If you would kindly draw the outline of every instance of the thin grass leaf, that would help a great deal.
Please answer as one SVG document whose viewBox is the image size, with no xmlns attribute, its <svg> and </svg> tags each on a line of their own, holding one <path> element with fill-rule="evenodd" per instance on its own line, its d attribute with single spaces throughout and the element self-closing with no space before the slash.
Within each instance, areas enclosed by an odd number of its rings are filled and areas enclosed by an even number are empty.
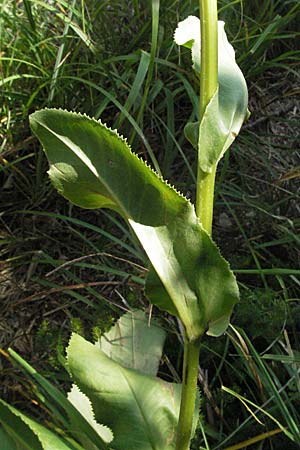
<svg viewBox="0 0 300 450">
<path fill-rule="evenodd" d="M 99 449 L 104 450 L 109 448 L 103 440 L 90 424 L 80 413 L 67 399 L 61 391 L 60 391 L 41 375 L 12 349 L 7 350 L 11 356 L 22 368 L 34 382 L 38 384 L 39 388 L 47 395 L 44 401 L 46 406 L 55 413 L 56 415 L 59 409 L 63 409 L 66 415 L 64 419 L 64 426 L 71 431 L 75 432 L 76 437 L 86 445 L 85 450 L 93 449 L 92 443 L 96 445 Z M 34 445 L 30 450 L 35 449 Z M 60 446 L 56 449 L 60 450 Z M 82 433 L 78 433 L 79 430 Z M 70 421 L 68 425 L 68 420 Z"/>
<path fill-rule="evenodd" d="M 136 120 L 137 124 L 143 128 L 143 120 L 144 110 L 146 105 L 149 92 L 153 75 L 154 66 L 157 49 L 158 40 L 159 18 L 160 0 L 151 0 L 152 8 L 152 32 L 151 45 L 149 65 L 142 99 Z M 134 128 L 129 140 L 130 146 L 134 141 L 136 131 Z"/>
<path fill-rule="evenodd" d="M 22 450 L 83 450 L 83 447 L 65 436 L 60 436 L 52 431 L 43 426 L 0 399 L 0 422 L 6 431 L 16 443 L 17 450 L 20 446 Z"/>
<path fill-rule="evenodd" d="M 146 52 L 142 51 L 140 60 L 136 75 L 129 94 L 127 99 L 124 105 L 124 111 L 125 109 L 128 113 L 137 99 L 140 94 L 143 83 L 149 68 L 150 60 L 150 55 Z M 126 116 L 122 113 L 121 113 L 114 127 L 118 129 L 126 118 Z"/>
<path fill-rule="evenodd" d="M 284 432 L 280 429 L 276 429 L 269 431 L 258 435 L 239 443 L 229 447 L 227 447 L 223 450 L 242 450 L 248 447 L 249 446 L 262 441 L 271 437 L 279 433 L 280 433 Z"/>
<path fill-rule="evenodd" d="M 265 410 L 257 405 L 253 402 L 247 399 L 239 394 L 228 388 L 224 386 L 222 386 L 222 390 L 237 398 L 239 400 L 246 406 L 248 404 L 254 407 L 261 412 L 271 419 L 280 429 L 287 437 L 293 441 L 297 441 L 294 435 L 290 432 L 273 416 Z M 249 407 L 246 408 L 250 411 Z M 252 411 L 250 415 L 253 415 Z"/>
<path fill-rule="evenodd" d="M 128 251 L 136 257 L 142 262 L 145 260 L 141 256 L 140 252 L 138 252 L 135 248 L 128 245 L 123 240 L 119 239 L 101 228 L 79 219 L 63 215 L 50 212 L 37 211 L 33 210 L 29 210 L 25 211 L 19 211 L 25 214 L 31 214 L 44 216 L 53 217 L 60 219 L 68 223 L 69 222 L 91 230 L 107 238 L 116 244 L 122 247 Z"/>
<path fill-rule="evenodd" d="M 34 18 L 32 11 L 31 1 L 29 0 L 23 0 L 24 5 L 27 16 L 31 27 L 33 32 L 37 31 L 36 30 L 36 26 Z"/>
<path fill-rule="evenodd" d="M 288 431 L 284 431 L 292 440 L 298 443 L 300 442 L 300 432 L 299 428 L 290 411 L 287 404 L 283 400 L 278 392 L 278 388 L 275 383 L 266 364 L 265 364 L 263 360 L 258 354 L 251 342 L 243 330 L 239 330 L 239 332 L 242 336 L 245 341 L 247 346 L 250 351 L 253 358 L 257 366 L 260 371 L 262 377 L 264 378 L 263 385 L 268 387 L 268 388 L 274 397 L 277 406 L 285 420 L 288 427 Z M 282 429 L 283 427 L 278 425 L 278 422 L 274 422 Z M 266 411 L 265 413 L 267 416 L 268 414 Z M 249 400 L 248 403 L 252 404 Z M 232 327 L 233 331 L 235 329 Z"/>
<path fill-rule="evenodd" d="M 69 19 L 65 24 L 62 36 L 62 42 L 58 50 L 52 76 L 50 86 L 50 90 L 48 98 L 48 103 L 50 104 L 53 100 L 55 92 L 55 88 L 57 81 L 60 68 L 63 56 L 65 46 L 66 42 L 66 36 L 67 36 L 72 19 L 73 14 L 73 10 L 76 4 L 76 0 L 73 0 L 72 3 L 71 7 L 69 10 L 68 19 Z"/>
</svg>

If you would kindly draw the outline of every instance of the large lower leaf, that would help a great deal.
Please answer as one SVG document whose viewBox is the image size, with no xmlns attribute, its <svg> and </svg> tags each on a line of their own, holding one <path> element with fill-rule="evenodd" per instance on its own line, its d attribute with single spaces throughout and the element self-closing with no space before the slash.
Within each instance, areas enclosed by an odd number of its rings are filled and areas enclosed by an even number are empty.
<svg viewBox="0 0 300 450">
<path fill-rule="evenodd" d="M 97 422 L 106 424 L 113 431 L 114 437 L 112 444 L 113 450 L 174 450 L 180 402 L 181 386 L 174 384 L 168 383 L 158 378 L 142 374 L 134 370 L 125 368 L 108 357 L 96 346 L 84 340 L 81 336 L 73 334 L 67 351 L 68 367 L 74 381 L 81 391 L 90 399 L 93 409 L 95 418 Z M 195 414 L 195 423 L 197 416 L 197 408 Z"/>
<path fill-rule="evenodd" d="M 114 326 L 100 339 L 98 344 L 103 352 L 113 360 L 126 367 L 137 370 L 145 374 L 155 376 L 157 373 L 162 353 L 163 346 L 166 334 L 162 328 L 156 325 L 152 318 L 151 324 L 148 323 L 149 319 L 143 311 L 139 310 L 134 311 L 130 311 L 122 316 Z"/>
<path fill-rule="evenodd" d="M 246 83 L 243 75 L 235 60 L 235 53 L 233 48 L 228 41 L 224 28 L 224 21 L 218 21 L 218 76 L 219 88 L 206 109 L 200 123 L 190 123 L 186 126 L 185 131 L 186 136 L 199 153 L 199 164 L 201 169 L 205 172 L 211 172 L 213 165 L 217 163 L 234 140 L 248 114 L 248 92 Z M 175 41 L 178 45 L 182 45 L 191 49 L 192 53 L 193 67 L 197 75 L 200 77 L 201 67 L 201 50 L 200 19 L 194 16 L 190 16 L 183 21 L 179 23 L 174 36 Z"/>
<path fill-rule="evenodd" d="M 165 333 L 163 329 L 157 325 L 152 318 L 150 325 L 148 318 L 144 312 L 140 310 L 135 310 L 124 314 L 110 330 L 102 336 L 95 346 L 100 349 L 110 358 L 124 367 L 134 369 L 147 375 L 155 376 L 157 373 L 165 338 Z M 78 386 L 74 385 L 68 395 L 68 399 L 88 421 L 105 442 L 111 442 L 113 438 L 112 434 L 108 428 L 96 422 L 94 417 L 94 413 L 89 398 L 79 390 Z"/>
<path fill-rule="evenodd" d="M 32 129 L 42 143 L 50 163 L 50 177 L 54 185 L 62 195 L 77 205 L 87 208 L 97 208 L 106 207 L 118 211 L 128 222 L 140 241 L 167 293 L 163 303 L 170 303 L 163 309 L 175 311 L 185 326 L 188 339 L 195 340 L 207 329 L 214 335 L 225 331 L 232 309 L 238 298 L 238 289 L 234 276 L 212 240 L 203 229 L 190 202 L 164 181 L 131 151 L 125 140 L 99 122 L 82 115 L 59 110 L 44 110 L 34 113 L 30 118 Z"/>
</svg>

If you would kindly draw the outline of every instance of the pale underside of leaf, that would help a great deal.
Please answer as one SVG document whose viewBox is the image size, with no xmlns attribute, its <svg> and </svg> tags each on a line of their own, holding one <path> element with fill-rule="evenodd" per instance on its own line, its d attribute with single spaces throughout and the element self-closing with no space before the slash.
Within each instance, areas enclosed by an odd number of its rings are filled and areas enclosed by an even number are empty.
<svg viewBox="0 0 300 450">
<path fill-rule="evenodd" d="M 149 324 L 149 319 L 143 311 L 139 310 L 135 310 L 124 314 L 112 328 L 100 338 L 97 344 L 106 355 L 123 366 L 128 368 L 137 370 L 143 374 L 155 376 L 157 373 L 162 353 L 163 346 L 166 334 L 164 330 L 156 324 L 153 318 Z"/>
<path fill-rule="evenodd" d="M 218 76 L 219 88 L 208 105 L 202 118 L 201 123 L 197 122 L 188 124 L 185 129 L 186 136 L 199 153 L 199 165 L 203 172 L 211 172 L 212 168 L 222 157 L 237 136 L 244 121 L 248 116 L 248 92 L 245 79 L 240 69 L 235 60 L 235 53 L 233 48 L 228 41 L 224 28 L 224 22 L 218 21 Z M 175 41 L 178 45 L 182 45 L 191 49 L 192 53 L 193 67 L 199 78 L 200 76 L 201 67 L 200 54 L 201 47 L 200 30 L 200 20 L 196 17 L 190 16 L 183 21 L 179 23 L 174 36 Z"/>
</svg>

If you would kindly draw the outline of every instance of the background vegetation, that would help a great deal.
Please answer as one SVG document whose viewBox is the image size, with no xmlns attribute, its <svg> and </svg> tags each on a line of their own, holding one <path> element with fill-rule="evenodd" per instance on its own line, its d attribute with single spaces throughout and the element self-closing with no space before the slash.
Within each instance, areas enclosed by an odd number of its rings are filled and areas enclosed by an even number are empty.
<svg viewBox="0 0 300 450">
<path fill-rule="evenodd" d="M 0 208 L 0 345 L 3 355 L 0 361 L 1 395 L 32 414 L 39 415 L 34 386 L 5 358 L 5 348 L 11 346 L 53 382 L 63 387 L 68 387 L 63 348 L 72 329 L 94 340 L 124 311 L 139 305 L 150 311 L 142 292 L 147 261 L 121 219 L 111 213 L 84 211 L 70 205 L 53 191 L 46 176 L 47 164 L 40 147 L 28 128 L 28 114 L 43 107 L 59 107 L 84 112 L 118 128 L 128 139 L 134 149 L 193 201 L 194 195 L 195 152 L 183 137 L 183 125 L 197 114 L 197 81 L 190 70 L 190 54 L 175 47 L 172 37 L 177 23 L 190 14 L 198 14 L 198 2 L 194 0 L 163 0 L 158 9 L 158 1 L 34 0 L 2 0 L 0 7 L 0 170 L 1 187 Z M 300 448 L 300 374 L 299 235 L 299 165 L 300 16 L 298 0 L 219 0 L 219 15 L 226 23 L 226 29 L 248 83 L 251 117 L 220 167 L 216 189 L 216 212 L 214 220 L 214 238 L 237 275 L 242 297 L 232 319 L 233 327 L 220 339 L 206 338 L 203 343 L 199 380 L 202 392 L 203 429 L 199 428 L 194 449 L 265 449 Z M 179 379 L 181 349 L 177 324 L 165 314 L 162 324 L 170 333 L 160 371 L 166 379 Z M 280 430 L 280 423 L 295 437 L 295 444 Z M 255 439 L 248 444 L 236 445 L 250 438 Z M 241 395 L 253 403 L 241 401 Z M 234 392 L 230 394 L 222 386 Z"/>
</svg>

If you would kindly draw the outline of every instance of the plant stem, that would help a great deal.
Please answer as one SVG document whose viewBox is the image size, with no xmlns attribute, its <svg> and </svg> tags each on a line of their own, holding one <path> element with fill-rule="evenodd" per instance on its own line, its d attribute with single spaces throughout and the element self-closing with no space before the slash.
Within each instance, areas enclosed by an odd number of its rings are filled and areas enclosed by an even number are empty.
<svg viewBox="0 0 300 450">
<path fill-rule="evenodd" d="M 204 114 L 207 106 L 211 99 L 216 93 L 218 86 L 218 32 L 217 9 L 217 0 L 199 0 L 200 10 L 201 34 L 201 63 L 200 86 L 200 121 Z M 185 336 L 183 371 L 182 393 L 176 444 L 176 450 L 189 450 L 192 431 L 193 416 L 195 408 L 195 404 L 197 389 L 198 370 L 200 347 L 200 340 L 193 342 L 188 342 Z M 212 231 L 214 188 L 216 169 L 216 164 L 212 169 L 211 173 L 206 173 L 202 171 L 198 163 L 196 202 L 196 211 L 197 215 L 200 219 L 205 230 L 211 235 Z"/>
<path fill-rule="evenodd" d="M 198 341 L 194 342 L 187 342 L 186 340 L 184 348 L 184 355 L 182 391 L 180 411 L 176 445 L 176 450 L 189 450 L 189 446 L 192 432 L 193 414 L 194 414 L 197 389 L 198 368 L 199 360 L 200 345 Z"/>
<path fill-rule="evenodd" d="M 200 121 L 204 114 L 206 107 L 216 92 L 218 87 L 218 32 L 217 9 L 217 0 L 199 0 L 201 29 L 201 63 L 200 86 Z M 213 202 L 214 196 L 214 187 L 216 170 L 216 166 L 213 167 L 211 173 L 207 173 L 202 171 L 198 164 L 196 201 L 196 210 L 197 214 L 200 219 L 205 230 L 210 234 L 212 233 Z"/>
</svg>

